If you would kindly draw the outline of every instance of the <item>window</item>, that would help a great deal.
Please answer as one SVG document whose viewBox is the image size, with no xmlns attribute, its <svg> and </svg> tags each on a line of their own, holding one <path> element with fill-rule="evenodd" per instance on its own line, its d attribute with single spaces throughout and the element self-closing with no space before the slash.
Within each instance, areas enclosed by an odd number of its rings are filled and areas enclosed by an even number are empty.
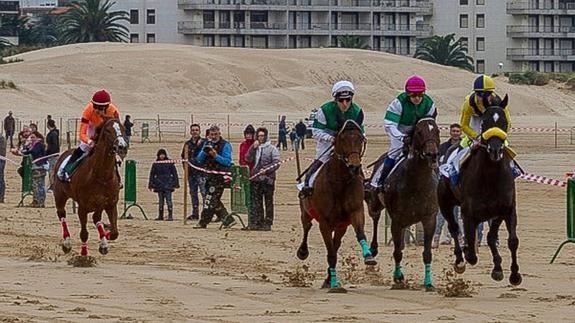
<svg viewBox="0 0 575 323">
<path fill-rule="evenodd" d="M 485 72 L 485 61 L 483 60 L 477 60 L 476 63 L 476 73 L 480 74 L 484 74 Z"/>
<path fill-rule="evenodd" d="M 478 37 L 476 40 L 476 51 L 485 51 L 485 38 L 483 37 Z"/>
<path fill-rule="evenodd" d="M 459 17 L 459 22 L 460 28 L 468 28 L 468 23 L 469 25 L 468 19 L 468 15 L 466 14 L 461 14 Z"/>
<path fill-rule="evenodd" d="M 485 5 L 485 0 L 476 0 L 476 5 Z"/>
<path fill-rule="evenodd" d="M 156 42 L 155 35 L 154 33 L 148 33 L 146 38 L 147 43 L 154 43 Z"/>
<path fill-rule="evenodd" d="M 139 35 L 136 33 L 132 33 L 134 34 L 130 34 L 130 43 L 139 43 Z"/>
<path fill-rule="evenodd" d="M 477 14 L 476 17 L 476 28 L 485 28 L 485 15 L 483 14 Z"/>
<path fill-rule="evenodd" d="M 462 37 L 460 38 L 461 46 L 467 49 L 469 48 L 468 39 L 467 37 Z"/>
<path fill-rule="evenodd" d="M 147 9 L 147 24 L 155 24 L 156 22 L 156 16 L 155 9 Z"/>
<path fill-rule="evenodd" d="M 139 24 L 139 13 L 137 9 L 134 9 L 130 10 L 130 24 Z"/>
<path fill-rule="evenodd" d="M 468 0 L 459 0 L 460 5 L 468 5 Z"/>
</svg>

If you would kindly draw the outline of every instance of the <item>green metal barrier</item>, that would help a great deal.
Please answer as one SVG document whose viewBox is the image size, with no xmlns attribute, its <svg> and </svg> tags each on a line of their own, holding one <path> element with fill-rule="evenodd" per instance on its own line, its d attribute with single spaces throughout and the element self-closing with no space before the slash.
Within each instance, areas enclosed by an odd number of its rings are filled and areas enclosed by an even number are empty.
<svg viewBox="0 0 575 323">
<path fill-rule="evenodd" d="M 149 123 L 142 123 L 141 134 L 141 143 L 143 143 L 147 140 L 149 142 L 151 142 L 149 138 Z"/>
<path fill-rule="evenodd" d="M 127 160 L 125 165 L 124 198 L 124 211 L 119 219 L 132 218 L 131 214 L 126 216 L 127 211 L 132 207 L 138 207 L 142 213 L 145 220 L 149 220 L 148 219 L 143 209 L 137 202 L 137 196 L 136 173 L 136 162 L 133 160 Z"/>
<path fill-rule="evenodd" d="M 251 187 L 249 169 L 247 166 L 232 166 L 231 171 L 232 175 L 231 190 L 231 211 L 229 215 L 238 219 L 244 229 L 246 226 L 243 220 L 239 214 L 248 214 L 251 207 Z M 220 228 L 220 230 L 223 226 L 223 223 Z M 226 222 L 227 221 L 222 221 L 222 223 Z"/>
<path fill-rule="evenodd" d="M 564 245 L 568 243 L 575 243 L 575 180 L 570 177 L 567 181 L 567 205 L 566 228 L 566 233 L 567 239 L 562 243 L 560 245 L 556 251 L 550 262 L 551 265 L 558 255 Z"/>
<path fill-rule="evenodd" d="M 21 168 L 21 175 L 22 179 L 21 192 L 21 200 L 17 206 L 22 208 L 24 201 L 25 197 L 33 195 L 32 182 L 32 160 L 31 156 L 27 155 L 23 157 Z"/>
</svg>

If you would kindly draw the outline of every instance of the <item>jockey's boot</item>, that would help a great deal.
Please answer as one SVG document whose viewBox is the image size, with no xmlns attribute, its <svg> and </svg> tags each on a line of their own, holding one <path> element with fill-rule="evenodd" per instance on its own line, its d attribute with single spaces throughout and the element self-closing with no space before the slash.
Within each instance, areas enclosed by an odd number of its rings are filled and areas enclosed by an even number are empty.
<svg viewBox="0 0 575 323">
<path fill-rule="evenodd" d="M 523 171 L 514 159 L 510 163 L 511 170 L 514 178 L 520 177 L 523 173 Z"/>
<path fill-rule="evenodd" d="M 313 187 L 310 187 L 309 183 L 312 175 L 320 168 L 323 163 L 320 159 L 316 159 L 312 164 L 306 174 L 304 180 L 304 185 L 298 195 L 299 198 L 302 199 L 311 196 L 313 193 Z"/>
<path fill-rule="evenodd" d="M 395 164 L 395 159 L 389 158 L 391 157 L 386 157 L 383 163 L 383 167 L 380 178 L 378 180 L 377 185 L 376 192 L 379 193 L 383 192 L 383 189 L 385 181 Z"/>
<path fill-rule="evenodd" d="M 83 154 L 84 153 L 80 147 L 77 147 L 72 153 L 69 160 L 66 165 L 62 170 L 62 174 L 57 174 L 59 175 L 58 177 L 62 180 L 68 181 L 70 178 L 69 170 L 71 165 L 77 161 Z"/>
</svg>

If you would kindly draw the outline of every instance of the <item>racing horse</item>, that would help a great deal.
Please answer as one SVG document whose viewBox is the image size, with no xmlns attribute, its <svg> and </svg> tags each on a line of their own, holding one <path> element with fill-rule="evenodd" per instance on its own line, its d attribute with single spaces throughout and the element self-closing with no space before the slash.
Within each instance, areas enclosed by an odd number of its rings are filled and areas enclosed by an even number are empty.
<svg viewBox="0 0 575 323">
<path fill-rule="evenodd" d="M 53 193 L 58 216 L 62 229 L 62 240 L 61 245 L 64 252 L 69 253 L 72 247 L 66 216 L 65 206 L 68 199 L 73 199 L 78 205 L 78 215 L 81 226 L 80 237 L 82 242 L 80 256 L 88 256 L 87 242 L 89 234 L 87 228 L 88 213 L 93 212 L 92 219 L 97 228 L 100 240 L 99 245 L 99 252 L 104 255 L 108 253 L 108 240 L 114 240 L 118 238 L 117 218 L 118 214 L 117 207 L 120 185 L 116 167 L 116 156 L 126 157 L 128 145 L 124 138 L 125 132 L 120 120 L 113 118 L 105 118 L 100 126 L 96 128 L 94 139 L 95 145 L 76 170 L 70 181 L 63 181 L 54 175 Z M 73 148 L 62 154 L 56 164 L 55 169 L 59 169 L 63 161 L 72 153 Z M 104 210 L 108 216 L 111 231 L 106 230 L 102 221 L 102 214 Z"/>
<path fill-rule="evenodd" d="M 364 231 L 365 218 L 363 201 L 364 197 L 363 184 L 364 178 L 361 167 L 361 162 L 366 145 L 366 139 L 360 126 L 354 120 L 347 120 L 336 135 L 334 143 L 334 149 L 328 160 L 318 172 L 313 185 L 313 194 L 300 200 L 301 220 L 303 228 L 303 239 L 297 251 L 298 259 L 305 260 L 309 254 L 307 239 L 313 219 L 317 220 L 327 250 L 328 272 L 327 277 L 323 283 L 322 288 L 329 288 L 333 292 L 345 292 L 338 281 L 336 269 L 337 259 L 337 253 L 347 228 L 351 223 L 361 248 L 365 265 L 375 265 L 376 262 L 369 249 Z"/>
<path fill-rule="evenodd" d="M 377 239 L 378 225 L 382 210 L 386 208 L 391 220 L 391 231 L 394 244 L 394 253 L 395 267 L 393 275 L 394 283 L 404 283 L 404 277 L 401 266 L 405 229 L 414 224 L 421 222 L 424 230 L 424 249 L 423 253 L 424 271 L 424 287 L 429 291 L 435 290 L 432 284 L 431 265 L 432 259 L 431 244 L 436 224 L 436 218 L 438 210 L 437 195 L 438 178 L 437 174 L 440 133 L 438 126 L 433 118 L 421 118 L 416 124 L 412 134 L 407 141 L 404 148 L 404 158 L 399 161 L 384 183 L 383 192 L 372 190 L 370 194 L 366 192 L 366 201 L 368 205 L 368 210 L 374 224 L 373 238 L 371 244 L 371 250 L 373 254 L 378 254 L 378 243 Z M 380 158 L 380 164 L 384 158 Z M 374 169 L 378 169 L 377 163 Z"/>
<path fill-rule="evenodd" d="M 519 285 L 522 281 L 517 260 L 517 252 L 519 241 L 516 231 L 517 222 L 515 182 L 511 167 L 513 153 L 509 153 L 506 145 L 508 121 L 504 113 L 508 103 L 508 95 L 501 100 L 496 96 L 481 116 L 481 136 L 474 146 L 470 150 L 469 155 L 461 166 L 459 175 L 460 181 L 458 185 L 454 185 L 447 177 L 442 176 L 438 189 L 438 198 L 440 209 L 448 224 L 448 228 L 455 242 L 454 254 L 456 259 L 454 265 L 455 271 L 462 274 L 465 270 L 465 260 L 473 266 L 478 262 L 475 246 L 476 236 L 475 232 L 480 223 L 491 220 L 487 240 L 492 256 L 494 266 L 491 273 L 492 280 L 501 281 L 504 277 L 501 265 L 502 259 L 498 251 L 497 245 L 499 228 L 504 220 L 508 233 L 508 247 L 511 253 L 511 274 L 508 281 L 513 285 Z M 455 205 L 460 205 L 463 222 L 464 234 L 467 244 L 463 249 L 458 242 L 459 229 L 453 210 Z M 464 262 L 463 256 L 463 250 L 466 256 Z"/>
</svg>

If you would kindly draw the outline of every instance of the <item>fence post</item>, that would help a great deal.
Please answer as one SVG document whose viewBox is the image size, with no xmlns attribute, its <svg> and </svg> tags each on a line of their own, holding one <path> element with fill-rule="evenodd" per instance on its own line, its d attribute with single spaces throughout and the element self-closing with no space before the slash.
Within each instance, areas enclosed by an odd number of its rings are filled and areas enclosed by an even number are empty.
<svg viewBox="0 0 575 323">
<path fill-rule="evenodd" d="M 126 216 L 127 211 L 132 207 L 138 207 L 142 213 L 145 220 L 149 220 L 148 219 L 143 209 L 137 202 L 137 196 L 136 173 L 136 162 L 133 160 L 127 160 L 125 168 L 124 189 L 124 210 L 120 218 L 121 219 L 132 218 L 131 214 Z"/>
<path fill-rule="evenodd" d="M 159 113 L 157 116 L 157 128 L 159 139 L 160 144 L 162 141 L 161 133 L 160 118 Z"/>
<path fill-rule="evenodd" d="M 184 163 L 183 161 L 184 167 L 184 172 L 183 195 L 183 211 L 184 215 L 183 220 L 183 224 L 185 225 L 187 224 L 187 220 L 188 214 L 187 216 L 188 186 L 188 176 L 189 178 L 188 166 L 189 152 L 188 145 L 185 145 L 184 148 Z"/>
<path fill-rule="evenodd" d="M 22 207 L 24 202 L 25 197 L 33 195 L 32 188 L 32 157 L 29 155 L 23 156 L 23 157 L 23 158 L 20 174 L 22 179 L 21 192 L 21 199 L 17 207 Z"/>
<path fill-rule="evenodd" d="M 562 243 L 560 245 L 556 251 L 550 262 L 551 265 L 558 255 L 564 245 L 568 243 L 575 243 L 575 179 L 571 178 L 567 178 L 567 200 L 566 229 L 566 233 L 567 239 Z"/>
<path fill-rule="evenodd" d="M 559 147 L 558 146 L 558 127 L 557 122 L 555 122 L 554 135 L 555 144 L 555 148 Z"/>
<path fill-rule="evenodd" d="M 144 143 L 146 139 L 149 143 L 150 142 L 149 135 L 149 123 L 144 122 L 143 124 L 142 122 L 141 135 L 141 143 Z"/>
<path fill-rule="evenodd" d="M 230 140 L 231 142 L 230 131 L 230 116 L 228 113 L 227 118 L 227 140 Z"/>
</svg>

